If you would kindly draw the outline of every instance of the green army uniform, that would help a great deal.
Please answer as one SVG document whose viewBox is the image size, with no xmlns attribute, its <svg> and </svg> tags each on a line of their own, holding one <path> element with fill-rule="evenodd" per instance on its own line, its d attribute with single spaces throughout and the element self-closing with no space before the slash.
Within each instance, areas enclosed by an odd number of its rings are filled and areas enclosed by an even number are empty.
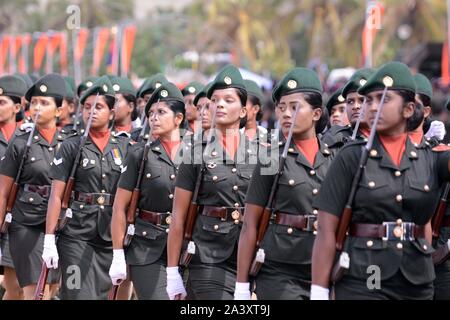
<svg viewBox="0 0 450 320">
<path fill-rule="evenodd" d="M 238 148 L 234 159 L 230 159 L 219 142 L 207 145 L 201 141 L 197 141 L 194 146 L 190 161 L 182 163 L 179 168 L 179 173 L 176 180 L 176 187 L 193 192 L 199 172 L 204 161 L 204 172 L 198 197 L 199 210 L 193 232 L 193 240 L 196 246 L 196 251 L 189 266 L 189 274 L 187 288 L 191 295 L 189 299 L 205 299 L 226 300 L 233 299 L 234 287 L 236 279 L 237 247 L 241 226 L 245 196 L 257 158 L 255 153 L 249 147 L 249 140 L 241 133 Z M 227 66 L 220 72 L 207 92 L 207 96 L 209 99 L 215 89 L 234 88 L 246 92 L 239 70 L 232 66 Z"/>
<path fill-rule="evenodd" d="M 350 141 L 353 134 L 353 129 L 351 125 L 347 126 L 333 126 L 323 135 L 322 140 L 325 143 L 331 148 L 340 148 Z M 356 92 L 363 86 L 374 72 L 374 70 L 369 68 L 364 68 L 356 71 L 342 89 L 341 95 L 346 100 L 349 93 Z M 360 140 L 367 141 L 367 137 L 359 129 L 355 139 L 356 140 Z"/>
<path fill-rule="evenodd" d="M 128 139 L 111 136 L 103 152 L 101 152 L 89 136 L 82 151 L 80 162 L 76 170 L 73 197 L 70 205 L 72 216 L 60 234 L 57 244 L 62 275 L 60 294 L 61 299 L 106 299 L 108 292 L 112 285 L 108 274 L 108 270 L 112 260 L 111 224 L 112 208 L 118 180 L 123 169 L 123 160 L 126 156 L 129 143 Z M 81 138 L 79 134 L 75 133 L 64 141 L 55 157 L 50 177 L 55 180 L 67 182 L 76 156 L 78 152 Z M 81 99 L 82 105 L 89 96 L 96 94 L 114 96 L 111 82 L 105 76 L 98 79 L 83 95 Z M 73 265 L 78 266 L 81 277 L 81 283 L 79 288 L 70 288 L 70 278 L 73 274 Z"/>
<path fill-rule="evenodd" d="M 136 91 L 130 79 L 122 77 L 113 76 L 110 78 L 115 94 L 129 94 L 134 96 L 136 95 Z M 134 141 L 139 141 L 139 136 L 141 132 L 141 128 L 133 128 L 132 126 L 131 132 L 117 131 L 114 125 L 111 133 L 115 136 L 121 135 L 125 137 Z M 131 120 L 133 121 L 136 120 L 137 112 L 133 112 Z M 138 108 L 135 105 L 134 108 Z M 135 116 L 135 118 L 132 117 Z"/>
<path fill-rule="evenodd" d="M 181 140 L 177 155 L 173 161 L 159 139 L 153 141 L 147 155 L 141 186 L 141 194 L 138 205 L 139 211 L 135 224 L 135 234 L 130 244 L 126 249 L 126 262 L 129 267 L 130 279 L 133 283 L 138 299 L 143 300 L 168 300 L 166 289 L 166 277 L 167 255 L 166 251 L 167 235 L 169 230 L 176 178 L 179 166 L 183 157 L 183 151 L 191 149 Z M 125 168 L 119 180 L 118 187 L 132 192 L 136 186 L 137 177 L 143 156 L 145 143 L 141 142 L 130 147 L 125 163 Z M 178 101 L 184 105 L 183 98 L 180 91 L 174 84 L 167 82 L 156 89 L 146 106 L 146 112 L 156 100 L 164 101 Z"/>
<path fill-rule="evenodd" d="M 431 218 L 438 199 L 441 183 L 449 179 L 448 164 L 450 153 L 438 153 L 429 148 L 418 149 L 407 138 L 404 153 L 399 167 L 394 164 L 376 135 L 354 199 L 349 234 L 344 250 L 350 255 L 350 267 L 344 274 L 343 278 L 335 284 L 335 299 L 431 299 L 433 295 L 433 281 L 435 277 L 431 254 L 434 250 L 425 238 L 424 226 Z M 318 209 L 340 217 L 346 204 L 353 178 L 358 167 L 364 142 L 355 142 L 343 147 L 334 160 L 323 183 L 321 192 L 313 204 Z M 390 89 L 401 89 L 415 92 L 415 85 L 408 67 L 398 62 L 392 62 L 381 67 L 358 92 L 363 94 L 384 88 L 383 80 L 392 80 L 393 84 Z M 369 267 L 374 265 L 379 266 L 380 288 L 370 290 L 367 285 L 368 278 L 373 274 Z"/>
<path fill-rule="evenodd" d="M 19 98 L 25 95 L 27 88 L 26 83 L 20 78 L 16 76 L 4 76 L 0 78 L 0 95 L 11 97 L 15 97 Z M 1 236 L 0 243 L 0 248 L 2 253 L 2 257 L 0 261 L 0 265 L 5 267 L 14 268 L 12 259 L 9 248 L 9 241 L 8 232 L 0 235 Z M 0 130 L 0 166 L 5 158 L 5 154 L 9 143 L 3 135 Z M 20 130 L 17 128 L 10 140 L 11 142 L 19 133 L 20 135 Z"/>
<path fill-rule="evenodd" d="M 282 175 L 279 180 L 272 210 L 273 216 L 262 242 L 261 247 L 265 253 L 265 261 L 256 277 L 256 293 L 259 300 L 288 300 L 309 299 L 309 295 L 311 279 L 311 265 L 312 249 L 315 238 L 313 234 L 317 211 L 313 208 L 312 203 L 319 193 L 320 188 L 335 153 L 318 140 L 319 149 L 312 166 L 292 140 L 290 144 Z M 246 197 L 246 203 L 266 208 L 276 172 L 279 166 L 279 157 L 282 153 L 286 142 L 283 135 L 279 143 L 272 142 L 272 149 L 278 151 L 271 155 L 270 159 L 260 161 L 256 167 Z M 277 87 L 274 96 L 280 97 L 299 92 L 322 92 L 322 87 L 317 76 L 313 71 L 303 68 L 295 68 L 286 74 Z M 270 174 L 261 171 L 270 167 L 277 168 Z"/>
<path fill-rule="evenodd" d="M 51 179 L 49 175 L 53 159 L 65 136 L 56 131 L 51 143 L 47 142 L 37 129 L 34 134 L 30 148 L 27 154 L 19 181 L 20 187 L 12 212 L 12 221 L 8 230 L 10 251 L 20 287 L 24 287 L 38 283 L 42 261 L 41 257 L 45 232 L 45 225 L 48 201 L 51 187 Z M 0 174 L 16 179 L 20 163 L 26 149 L 27 141 L 31 133 L 30 131 L 20 131 L 8 146 L 0 167 Z M 63 97 L 66 89 L 64 81 L 59 75 L 49 74 L 39 79 L 26 93 L 26 98 L 29 102 L 33 96 Z M 50 270 L 48 282 L 53 284 L 58 283 L 60 275 L 59 270 Z"/>
</svg>

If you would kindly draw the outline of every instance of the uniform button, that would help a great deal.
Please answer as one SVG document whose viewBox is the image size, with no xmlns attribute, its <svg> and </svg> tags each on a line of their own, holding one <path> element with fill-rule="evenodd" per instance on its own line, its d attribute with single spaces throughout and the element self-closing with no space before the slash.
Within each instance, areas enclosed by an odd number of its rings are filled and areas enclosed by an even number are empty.
<svg viewBox="0 0 450 320">
<path fill-rule="evenodd" d="M 210 154 L 214 157 L 217 156 L 218 153 L 215 151 L 214 151 Z"/>
<path fill-rule="evenodd" d="M 374 188 L 375 186 L 375 182 L 374 181 L 370 181 L 368 184 L 368 185 L 370 188 Z"/>
<path fill-rule="evenodd" d="M 289 234 L 292 234 L 293 232 L 293 228 L 289 227 L 287 230 L 288 235 Z"/>
<path fill-rule="evenodd" d="M 59 134 L 57 138 L 59 139 L 62 139 L 62 136 L 60 135 Z"/>
<path fill-rule="evenodd" d="M 368 240 L 370 241 L 367 241 L 366 245 L 368 246 L 366 247 L 372 247 L 373 245 L 374 244 L 372 240 Z"/>
<path fill-rule="evenodd" d="M 104 210 L 105 208 L 102 204 L 100 207 L 101 210 Z"/>
<path fill-rule="evenodd" d="M 310 170 L 309 174 L 310 172 L 310 175 L 315 175 L 316 174 L 315 170 Z"/>
<path fill-rule="evenodd" d="M 175 175 L 173 173 L 170 177 L 171 180 L 175 179 Z"/>
<path fill-rule="evenodd" d="M 377 150 L 373 149 L 371 150 L 370 151 L 370 156 L 374 157 L 377 156 L 378 153 Z"/>
<path fill-rule="evenodd" d="M 91 159 L 93 160 L 90 160 L 90 163 L 94 165 L 95 164 L 95 160 Z"/>
<path fill-rule="evenodd" d="M 235 224 L 239 224 L 239 220 L 237 219 L 235 220 L 234 221 Z"/>
<path fill-rule="evenodd" d="M 154 150 L 156 151 L 160 151 L 160 148 L 159 147 L 155 147 Z"/>
<path fill-rule="evenodd" d="M 148 172 L 146 175 L 147 178 L 150 178 L 151 176 L 150 172 L 149 174 Z"/>
<path fill-rule="evenodd" d="M 51 147 L 48 148 L 49 151 L 53 151 L 53 148 Z"/>
<path fill-rule="evenodd" d="M 105 190 L 101 190 L 101 193 L 106 193 L 106 191 Z"/>
<path fill-rule="evenodd" d="M 417 149 L 418 145 L 417 142 L 416 144 L 415 142 L 414 145 Z"/>
<path fill-rule="evenodd" d="M 169 234 L 169 228 L 168 228 L 165 230 L 167 234 L 168 232 Z"/>
<path fill-rule="evenodd" d="M 232 173 L 236 173 L 237 169 L 236 168 L 232 168 L 231 172 L 232 170 Z"/>
<path fill-rule="evenodd" d="M 169 199 L 173 199 L 174 195 L 173 194 L 169 194 Z"/>
<path fill-rule="evenodd" d="M 416 158 L 417 157 L 417 153 L 415 151 L 411 151 L 410 153 L 411 157 Z"/>
<path fill-rule="evenodd" d="M 32 157 L 31 160 L 31 162 L 34 162 L 36 160 L 35 157 Z"/>
<path fill-rule="evenodd" d="M 252 150 L 250 149 L 247 150 L 248 153 L 252 153 Z"/>
<path fill-rule="evenodd" d="M 234 205 L 235 207 L 239 207 L 241 205 L 239 203 L 235 203 Z"/>
<path fill-rule="evenodd" d="M 295 181 L 292 179 L 290 179 L 288 183 L 290 184 L 288 185 L 292 185 L 290 186 L 294 185 Z"/>
<path fill-rule="evenodd" d="M 144 237 L 148 234 L 147 233 L 146 231 L 143 231 L 142 234 Z"/>
<path fill-rule="evenodd" d="M 212 179 L 214 181 L 215 181 L 219 178 L 217 176 L 213 176 Z"/>
<path fill-rule="evenodd" d="M 214 230 L 218 230 L 219 228 L 219 226 L 218 225 L 214 225 Z"/>
<path fill-rule="evenodd" d="M 430 189 L 428 185 L 425 185 L 424 188 L 424 189 L 427 193 Z"/>
<path fill-rule="evenodd" d="M 34 136 L 35 141 L 36 140 L 40 138 L 36 135 L 37 136 Z"/>
<path fill-rule="evenodd" d="M 317 215 L 318 214 L 318 210 L 316 209 L 314 209 L 313 212 L 314 215 Z"/>
<path fill-rule="evenodd" d="M 427 250 L 428 249 L 427 245 L 424 244 L 423 247 L 424 250 Z"/>
<path fill-rule="evenodd" d="M 288 151 L 289 152 L 293 153 L 294 152 L 294 148 L 289 148 Z"/>
<path fill-rule="evenodd" d="M 79 208 L 82 210 L 84 207 L 84 205 L 80 205 Z"/>
<path fill-rule="evenodd" d="M 144 139 L 148 139 L 149 138 L 149 134 L 145 134 Z"/>
<path fill-rule="evenodd" d="M 104 161 L 106 160 L 103 156 L 101 160 Z"/>
<path fill-rule="evenodd" d="M 324 149 L 324 153 L 328 155 L 330 154 L 330 151 L 328 149 Z"/>
<path fill-rule="evenodd" d="M 402 219 L 398 219 L 397 218 L 396 223 L 399 225 L 403 223 Z"/>
<path fill-rule="evenodd" d="M 106 174 L 102 174 L 102 178 L 105 178 L 106 176 Z"/>
<path fill-rule="evenodd" d="M 402 200 L 402 195 L 397 195 L 395 199 L 396 199 L 397 202 L 401 202 Z"/>
<path fill-rule="evenodd" d="M 33 202 L 34 200 L 35 199 L 31 197 L 30 199 L 29 197 L 29 202 Z"/>
<path fill-rule="evenodd" d="M 394 173 L 396 177 L 400 177 L 401 175 L 401 171 L 397 171 L 399 170 L 395 171 L 395 173 Z"/>
<path fill-rule="evenodd" d="M 317 195 L 318 193 L 318 189 L 313 189 L 312 191 L 313 195 Z"/>
<path fill-rule="evenodd" d="M 233 190 L 236 191 L 238 190 L 238 186 L 234 185 L 236 186 L 233 186 Z"/>
<path fill-rule="evenodd" d="M 396 248 L 397 246 L 397 249 L 401 250 L 403 248 L 403 244 L 401 243 L 397 243 Z"/>
</svg>

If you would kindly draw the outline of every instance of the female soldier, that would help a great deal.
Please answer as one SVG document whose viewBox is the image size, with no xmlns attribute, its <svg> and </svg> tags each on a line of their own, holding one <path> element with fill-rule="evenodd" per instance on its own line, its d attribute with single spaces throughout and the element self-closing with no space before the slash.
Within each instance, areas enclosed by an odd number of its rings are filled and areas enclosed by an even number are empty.
<svg viewBox="0 0 450 320">
<path fill-rule="evenodd" d="M 179 162 L 178 151 L 183 148 L 180 138 L 180 128 L 184 119 L 184 101 L 180 91 L 173 83 L 167 82 L 156 89 L 146 106 L 146 111 L 154 134 L 158 136 L 157 140 L 152 142 L 148 152 L 140 188 L 141 192 L 138 205 L 139 211 L 135 226 L 136 232 L 129 246 L 126 250 L 126 261 L 129 266 L 130 278 L 133 283 L 139 299 L 154 300 L 167 299 L 165 269 L 167 265 L 165 251 L 172 209 L 172 202 Z M 136 186 L 137 178 L 144 151 L 144 143 L 140 143 L 130 148 L 125 165 L 126 170 L 121 176 L 116 194 L 113 212 L 112 229 L 114 253 L 109 273 L 114 285 L 126 278 L 126 268 L 123 244 L 126 228 L 126 212 L 131 200 L 132 192 Z"/>
<path fill-rule="evenodd" d="M 36 285 L 38 281 L 41 265 L 42 246 L 44 239 L 46 214 L 51 181 L 49 174 L 53 158 L 63 139 L 57 130 L 56 121 L 60 113 L 63 98 L 66 94 L 65 80 L 60 76 L 55 74 L 49 74 L 38 80 L 27 92 L 25 96 L 30 103 L 31 116 L 36 126 L 29 150 L 27 146 L 28 139 L 31 133 L 23 131 L 15 137 L 8 147 L 0 169 L 0 217 L 2 222 L 5 216 L 6 204 L 9 193 L 19 170 L 22 157 L 26 157 L 18 183 L 20 187 L 12 212 L 12 222 L 9 228 L 9 237 L 10 251 L 20 286 L 24 290 L 24 299 L 33 299 Z M 54 271 L 49 274 L 49 284 L 57 284 L 59 280 L 59 272 Z"/>
<path fill-rule="evenodd" d="M 140 128 L 133 128 L 132 122 L 138 118 L 138 112 L 136 102 L 136 93 L 132 83 L 128 78 L 118 77 L 113 76 L 111 80 L 116 97 L 115 113 L 114 122 L 112 133 L 114 135 L 122 134 L 126 137 L 132 139 L 133 141 L 137 141 L 141 132 Z"/>
<path fill-rule="evenodd" d="M 200 207 L 193 232 L 193 240 L 196 246 L 194 255 L 189 265 L 188 287 L 194 299 L 232 299 L 236 274 L 236 263 L 237 245 L 243 212 L 243 206 L 250 177 L 256 162 L 255 154 L 248 152 L 249 143 L 244 134 L 239 133 L 240 120 L 246 116 L 245 108 L 247 93 L 239 70 L 233 66 L 226 66 L 217 76 L 206 94 L 211 101 L 213 129 L 214 144 L 207 145 L 202 159 L 195 159 L 188 163 L 181 164 L 176 184 L 171 226 L 168 241 L 167 293 L 170 299 L 185 298 L 186 292 L 178 268 L 187 213 L 200 170 L 204 170 L 197 200 Z M 192 150 L 198 152 L 197 143 Z"/>
<path fill-rule="evenodd" d="M 51 174 L 53 181 L 47 216 L 46 232 L 42 257 L 49 268 L 58 268 L 59 253 L 61 257 L 62 282 L 60 294 L 62 299 L 106 299 L 111 282 L 108 276 L 108 271 L 112 258 L 112 246 L 110 228 L 113 201 L 117 183 L 122 169 L 122 159 L 126 155 L 128 143 L 125 138 L 111 136 L 108 125 L 113 118 L 113 109 L 115 101 L 111 81 L 105 76 L 98 79 L 83 95 L 80 102 L 83 106 L 83 120 L 87 125 L 91 112 L 91 108 L 95 108 L 92 112 L 92 123 L 85 146 L 80 150 L 80 137 L 76 132 L 63 143 L 55 158 Z M 62 199 L 73 165 L 77 165 L 74 180 L 74 197 L 70 206 L 73 216 L 68 221 L 64 229 L 60 230 L 58 242 L 56 248 L 55 232 L 61 207 Z M 81 152 L 81 162 L 74 164 L 77 152 Z"/>
<path fill-rule="evenodd" d="M 311 275 L 310 273 L 312 249 L 315 236 L 313 234 L 317 211 L 312 206 L 313 199 L 317 196 L 321 184 L 331 163 L 333 156 L 329 150 L 316 136 L 316 132 L 321 132 L 327 123 L 319 122 L 322 115 L 322 87 L 315 71 L 303 68 L 295 68 L 286 74 L 273 93 L 283 136 L 287 137 L 290 127 L 294 126 L 293 139 L 290 143 L 283 173 L 279 180 L 273 206 L 274 218 L 267 230 L 261 246 L 265 251 L 265 262 L 256 277 L 256 292 L 258 299 L 309 299 Z M 275 174 L 262 174 L 260 162 L 253 173 L 252 180 L 246 197 L 245 218 L 239 242 L 238 263 L 238 272 L 235 295 L 235 299 L 250 299 L 250 291 L 248 277 L 250 266 L 253 258 L 258 228 L 274 182 Z M 282 154 L 286 140 L 281 145 L 275 144 L 280 150 L 272 156 Z M 295 108 L 299 108 L 295 120 L 294 115 Z M 277 158 L 270 160 L 278 162 Z"/>
<path fill-rule="evenodd" d="M 25 94 L 27 89 L 26 84 L 21 78 L 14 76 L 5 76 L 0 78 L 0 162 L 0 166 L 4 158 L 8 144 L 16 134 L 20 132 L 17 128 L 16 117 L 21 109 L 21 99 Z M 3 300 L 19 300 L 23 299 L 23 291 L 20 287 L 17 278 L 9 248 L 9 241 L 7 233 L 2 233 L 0 241 L 0 266 L 3 267 L 3 273 L 4 275 L 2 284 L 5 290 Z"/>
<path fill-rule="evenodd" d="M 414 129 L 420 123 L 422 114 L 416 112 L 415 99 L 415 82 L 407 66 L 398 62 L 392 62 L 384 65 L 369 78 L 366 84 L 357 91 L 366 97 L 369 120 L 372 124 L 379 106 L 383 106 L 375 129 L 376 133 L 364 170 L 358 183 L 353 203 L 348 238 L 344 247 L 350 258 L 349 268 L 334 286 L 336 299 L 431 299 L 433 295 L 434 268 L 432 263 L 431 230 L 430 220 L 438 198 L 440 184 L 449 179 L 449 152 L 438 153 L 429 148 L 416 148 L 407 137 L 407 128 Z M 313 204 L 319 209 L 318 222 L 319 228 L 313 250 L 311 299 L 328 299 L 330 280 L 330 273 L 335 256 L 336 232 L 341 215 L 349 197 L 352 181 L 360 161 L 362 142 L 346 145 L 335 158 L 324 181 L 321 193 Z M 370 281 L 369 277 L 375 275 L 377 279 Z"/>
</svg>

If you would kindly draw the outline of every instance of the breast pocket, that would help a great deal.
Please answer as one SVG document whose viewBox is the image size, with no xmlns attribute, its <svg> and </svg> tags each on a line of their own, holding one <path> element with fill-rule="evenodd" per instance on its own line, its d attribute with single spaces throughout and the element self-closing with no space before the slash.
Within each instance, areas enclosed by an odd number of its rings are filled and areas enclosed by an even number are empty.
<svg viewBox="0 0 450 320">
<path fill-rule="evenodd" d="M 419 224 L 425 224 L 432 216 L 439 200 L 439 192 L 440 190 L 438 184 L 433 181 L 430 176 L 425 176 L 421 179 L 410 177 L 408 179 L 408 185 L 409 187 L 404 198 L 404 203 L 405 209 L 412 213 L 414 221 Z"/>
</svg>

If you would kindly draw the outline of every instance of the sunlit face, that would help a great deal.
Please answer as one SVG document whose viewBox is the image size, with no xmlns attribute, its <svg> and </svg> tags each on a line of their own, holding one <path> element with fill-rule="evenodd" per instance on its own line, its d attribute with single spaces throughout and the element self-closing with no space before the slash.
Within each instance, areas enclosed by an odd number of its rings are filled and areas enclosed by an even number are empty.
<svg viewBox="0 0 450 320">
<path fill-rule="evenodd" d="M 194 104 L 193 101 L 195 97 L 195 95 L 191 94 L 184 96 L 185 107 L 186 117 L 187 121 L 190 122 L 197 120 L 199 113 L 197 108 Z"/>
<path fill-rule="evenodd" d="M 203 130 L 207 130 L 211 128 L 211 122 L 210 101 L 207 97 L 204 97 L 200 98 L 197 104 L 197 109 L 198 109 L 201 116 L 201 122 L 202 128 Z"/>
<path fill-rule="evenodd" d="M 107 128 L 114 115 L 114 111 L 109 109 L 109 107 L 106 101 L 105 96 L 99 96 L 95 107 L 94 104 L 96 99 L 96 95 L 90 95 L 86 100 L 83 107 L 83 121 L 87 124 L 91 113 L 91 109 L 94 107 L 96 108 L 93 110 L 92 123 L 91 128 L 94 130 L 102 130 L 106 127 Z"/>
<path fill-rule="evenodd" d="M 56 118 L 60 116 L 61 112 L 60 109 L 56 105 L 55 99 L 53 97 L 37 96 L 32 96 L 30 103 L 30 114 L 33 121 L 36 121 L 36 116 L 39 111 L 39 116 L 37 122 L 38 125 L 46 125 L 53 121 L 56 123 Z"/>
<path fill-rule="evenodd" d="M 6 96 L 0 96 L 0 124 L 10 122 L 10 121 L 14 121 L 15 119 L 16 114 L 20 111 L 20 106 L 19 104 L 15 104 L 10 97 Z"/>
<path fill-rule="evenodd" d="M 378 132 L 384 135 L 391 135 L 394 133 L 401 133 L 406 132 L 406 121 L 413 115 L 415 106 L 414 103 L 409 103 L 405 104 L 403 98 L 396 92 L 392 90 L 388 90 L 386 94 L 378 123 L 376 128 Z M 367 104 L 368 120 L 371 125 L 376 117 L 377 110 L 381 101 L 383 90 L 377 90 L 367 94 L 367 98 L 366 102 Z"/>
<path fill-rule="evenodd" d="M 248 99 L 246 104 L 247 116 L 247 121 L 255 121 L 258 113 L 260 111 L 260 107 L 259 105 L 255 105 Z"/>
<path fill-rule="evenodd" d="M 346 106 L 345 102 L 340 104 L 336 105 L 331 108 L 330 117 L 330 122 L 331 126 L 337 125 L 344 126 L 348 125 L 349 121 L 347 117 Z"/>
<path fill-rule="evenodd" d="M 213 112 L 215 112 L 215 117 L 216 125 L 219 129 L 221 128 L 226 128 L 234 125 L 238 125 L 241 119 L 245 118 L 246 114 L 246 108 L 242 106 L 242 104 L 237 92 L 237 89 L 231 88 L 227 88 L 225 89 L 218 89 L 214 91 L 211 97 L 211 107 Z"/>
<path fill-rule="evenodd" d="M 183 119 L 183 115 L 180 113 L 175 114 L 173 110 L 168 106 L 166 102 L 161 101 L 152 104 L 149 111 L 148 116 L 152 130 L 152 134 L 156 136 L 166 136 L 172 132 L 173 130 L 178 129 Z"/>
<path fill-rule="evenodd" d="M 115 122 L 120 123 L 124 121 L 125 119 L 129 118 L 131 122 L 131 115 L 134 109 L 134 104 L 127 101 L 122 94 L 116 94 L 116 102 L 114 112 L 115 110 Z"/>
<path fill-rule="evenodd" d="M 299 108 L 297 114 L 295 121 L 295 126 L 293 132 L 296 135 L 303 134 L 311 130 L 314 130 L 315 124 L 320 118 L 322 114 L 322 110 L 319 108 L 313 108 L 305 99 L 304 93 L 295 93 L 283 96 L 282 96 L 279 102 L 276 106 L 278 110 L 278 115 L 281 129 L 284 134 L 287 135 L 291 126 L 294 124 L 294 115 L 296 108 Z"/>
</svg>

